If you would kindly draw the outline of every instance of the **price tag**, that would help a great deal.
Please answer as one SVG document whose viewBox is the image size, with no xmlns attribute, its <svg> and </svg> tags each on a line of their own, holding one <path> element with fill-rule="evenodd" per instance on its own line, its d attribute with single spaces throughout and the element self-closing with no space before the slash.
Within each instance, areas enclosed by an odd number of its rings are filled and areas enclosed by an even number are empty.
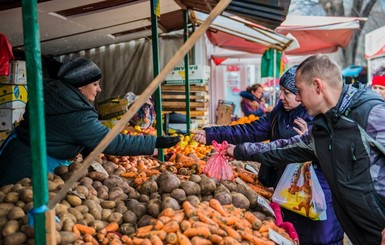
<svg viewBox="0 0 385 245">
<path fill-rule="evenodd" d="M 99 162 L 93 161 L 91 164 L 91 165 L 94 169 L 95 171 L 103 173 L 107 175 L 108 176 L 109 176 L 108 172 L 105 169 Z"/>
<path fill-rule="evenodd" d="M 271 207 L 270 208 L 269 201 L 262 197 L 263 196 L 258 196 L 257 203 L 259 204 L 267 210 L 275 217 L 276 217 L 275 214 L 275 213 Z"/>
<path fill-rule="evenodd" d="M 274 241 L 276 244 L 283 245 L 294 245 L 294 243 L 281 235 L 275 231 L 271 229 L 269 229 L 269 236 L 270 240 Z"/>
</svg>

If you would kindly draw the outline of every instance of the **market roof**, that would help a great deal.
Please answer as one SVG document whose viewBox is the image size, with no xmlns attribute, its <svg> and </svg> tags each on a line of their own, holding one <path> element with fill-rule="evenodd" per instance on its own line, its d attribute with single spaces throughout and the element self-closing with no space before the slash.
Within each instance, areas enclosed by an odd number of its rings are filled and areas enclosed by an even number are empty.
<svg viewBox="0 0 385 245">
<path fill-rule="evenodd" d="M 127 41 L 151 36 L 150 0 L 107 0 L 103 1 L 93 0 L 38 0 L 41 49 L 42 54 L 51 54 L 56 55 L 74 52 Z M 221 14 L 226 15 L 236 14 L 261 25 L 272 28 L 276 27 L 285 19 L 290 1 L 278 0 L 271 1 L 253 0 L 233 0 L 226 10 Z M 198 10 L 208 13 L 220 1 L 212 0 L 197 1 L 189 0 L 160 0 L 161 15 L 158 23 L 158 33 L 161 34 L 183 29 L 182 9 L 186 8 Z M 20 1 L 12 0 L 0 0 L 0 14 L 1 32 L 5 34 L 13 47 L 23 48 L 22 16 L 21 12 Z"/>
</svg>

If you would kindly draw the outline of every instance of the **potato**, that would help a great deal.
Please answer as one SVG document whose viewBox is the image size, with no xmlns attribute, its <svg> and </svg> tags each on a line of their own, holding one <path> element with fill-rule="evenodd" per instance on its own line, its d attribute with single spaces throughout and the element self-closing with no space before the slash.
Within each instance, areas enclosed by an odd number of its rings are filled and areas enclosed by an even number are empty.
<svg viewBox="0 0 385 245">
<path fill-rule="evenodd" d="M 123 182 L 123 179 L 122 181 L 121 177 L 114 175 L 110 175 L 109 178 L 105 179 L 103 182 L 104 185 L 109 189 L 111 189 L 115 187 L 119 187 Z"/>
<path fill-rule="evenodd" d="M 192 195 L 197 195 L 197 196 L 201 194 L 201 189 L 200 185 L 194 182 L 190 181 L 182 181 L 180 186 L 185 192 L 187 196 Z M 201 182 L 202 183 L 203 179 Z"/>
<path fill-rule="evenodd" d="M 31 180 L 30 178 L 24 178 L 20 180 L 16 183 L 22 185 L 24 187 L 28 187 L 32 185 Z"/>
<path fill-rule="evenodd" d="M 172 197 L 168 197 L 168 198 L 163 199 L 161 206 L 161 210 L 163 210 L 167 208 L 170 208 L 174 210 L 179 210 L 180 208 L 180 206 L 178 202 L 173 198 Z"/>
<path fill-rule="evenodd" d="M 148 196 L 152 194 L 153 193 L 158 191 L 158 184 L 153 180 L 148 180 L 142 184 L 140 188 L 140 193 L 143 194 L 148 195 Z"/>
<path fill-rule="evenodd" d="M 5 237 L 18 231 L 19 231 L 19 225 L 18 221 L 14 220 L 9 220 L 4 226 L 2 229 L 2 235 Z"/>
<path fill-rule="evenodd" d="M 230 195 L 230 191 L 224 186 L 225 185 L 219 184 L 219 186 L 215 189 L 214 196 L 218 193 L 223 192 L 229 193 Z"/>
<path fill-rule="evenodd" d="M 148 195 L 142 194 L 141 194 L 138 199 L 139 202 L 146 203 L 150 200 L 150 197 Z"/>
<path fill-rule="evenodd" d="M 138 220 L 136 214 L 130 210 L 126 211 L 123 215 L 123 222 L 125 223 L 136 224 Z"/>
<path fill-rule="evenodd" d="M 250 207 L 248 208 L 254 209 L 260 206 L 258 203 L 258 195 L 255 191 L 251 190 L 247 190 L 245 191 L 246 195 L 244 196 L 246 196 L 250 203 Z"/>
<path fill-rule="evenodd" d="M 101 172 L 93 171 L 95 172 L 90 172 L 88 173 L 88 177 L 89 177 L 94 181 L 99 181 L 103 182 L 105 180 L 109 177 L 107 174 Z"/>
<path fill-rule="evenodd" d="M 108 222 L 100 220 L 93 220 L 95 221 L 91 221 L 88 225 L 95 228 L 98 231 L 104 228 L 108 223 Z"/>
<path fill-rule="evenodd" d="M 201 190 L 201 194 L 204 195 L 208 195 L 212 193 L 212 192 L 216 190 L 217 186 L 216 187 L 216 182 L 212 179 L 204 175 L 201 175 L 201 182 L 200 180 L 199 185 Z"/>
<path fill-rule="evenodd" d="M 102 201 L 100 204 L 102 208 L 109 209 L 111 209 L 115 208 L 116 204 L 116 202 L 115 201 L 105 200 L 107 201 Z"/>
<path fill-rule="evenodd" d="M 83 215 L 80 211 L 75 208 L 72 207 L 68 209 L 68 212 L 73 215 L 75 216 L 77 221 L 83 220 Z"/>
<path fill-rule="evenodd" d="M 12 189 L 10 190 L 13 191 L 17 192 L 25 187 L 21 186 L 23 185 L 17 183 L 18 184 L 13 185 Z"/>
<path fill-rule="evenodd" d="M 84 213 L 83 215 L 83 219 L 88 226 L 92 223 L 95 219 L 92 215 L 88 213 Z"/>
<path fill-rule="evenodd" d="M 108 191 L 109 191 L 107 186 L 102 185 L 102 186 L 95 188 L 97 192 L 97 197 L 103 199 L 108 199 Z"/>
<path fill-rule="evenodd" d="M 196 174 L 192 174 L 189 179 L 191 181 L 199 184 L 201 180 L 201 176 L 200 176 Z"/>
<path fill-rule="evenodd" d="M 12 192 L 8 192 L 5 197 L 4 200 L 4 202 L 9 203 L 16 203 L 19 199 L 19 193 L 15 191 L 10 191 Z"/>
<path fill-rule="evenodd" d="M 62 230 L 65 231 L 70 231 L 72 232 L 73 227 L 75 223 L 69 218 L 67 217 L 63 219 L 63 225 Z"/>
<path fill-rule="evenodd" d="M 137 204 L 131 211 L 133 211 L 139 219 L 145 214 L 147 210 L 145 205 L 141 203 Z"/>
<path fill-rule="evenodd" d="M 200 204 L 200 200 L 197 196 L 193 195 L 189 196 L 187 196 L 186 201 L 188 201 L 194 206 L 198 206 Z"/>
<path fill-rule="evenodd" d="M 236 182 L 228 180 L 222 180 L 221 183 L 222 184 L 227 188 L 230 192 L 235 191 L 237 190 L 237 186 L 238 184 Z"/>
<path fill-rule="evenodd" d="M 236 188 L 235 192 L 240 193 L 246 196 L 248 195 L 249 189 L 245 186 L 242 184 L 238 184 Z"/>
<path fill-rule="evenodd" d="M 58 184 L 52 181 L 48 181 L 48 191 L 55 191 L 57 189 L 58 185 Z"/>
<path fill-rule="evenodd" d="M 119 201 L 117 202 L 116 203 L 115 212 L 121 213 L 125 213 L 128 209 L 124 201 Z"/>
<path fill-rule="evenodd" d="M 15 184 L 10 184 L 6 185 L 0 188 L 0 192 L 4 193 L 5 194 L 6 194 L 11 191 L 14 185 Z"/>
<path fill-rule="evenodd" d="M 78 211 L 79 209 L 79 212 L 83 214 L 84 216 L 84 214 L 89 212 L 89 208 L 85 205 L 79 205 L 75 207 Z"/>
<path fill-rule="evenodd" d="M 215 198 L 211 195 L 204 195 L 206 196 L 202 196 L 201 200 L 202 200 L 203 203 L 205 201 L 208 202 L 213 198 Z"/>
<path fill-rule="evenodd" d="M 20 207 L 15 206 L 15 207 L 12 208 L 9 212 L 7 216 L 8 218 L 8 220 L 17 220 L 22 218 L 26 215 L 25 214 L 24 210 Z"/>
<path fill-rule="evenodd" d="M 85 200 L 84 203 L 89 209 L 89 213 L 94 216 L 95 219 L 97 220 L 101 220 L 101 213 L 102 207 L 96 201 L 92 200 Z"/>
<path fill-rule="evenodd" d="M 123 222 L 123 215 L 122 213 L 114 212 L 108 217 L 107 221 L 110 223 L 115 222 L 119 224 L 122 224 Z"/>
<path fill-rule="evenodd" d="M 26 212 L 26 213 L 32 209 L 33 207 L 33 202 L 29 202 L 28 204 L 27 202 L 23 208 L 24 212 Z"/>
<path fill-rule="evenodd" d="M 125 197 L 127 197 L 123 191 L 120 187 L 114 187 L 110 189 L 108 196 L 108 200 L 112 200 L 116 201 L 119 200 L 123 200 L 127 198 Z"/>
<path fill-rule="evenodd" d="M 254 215 L 261 220 L 261 221 L 266 220 L 267 217 L 264 213 L 260 212 L 255 211 L 257 212 L 252 212 L 253 214 Z"/>
<path fill-rule="evenodd" d="M 250 206 L 250 202 L 243 194 L 234 192 L 234 193 L 231 194 L 232 199 L 232 203 L 235 207 L 243 209 L 248 209 Z"/>
<path fill-rule="evenodd" d="M 66 199 L 71 205 L 72 206 L 74 207 L 82 204 L 82 200 L 78 196 L 70 194 L 67 194 Z"/>
<path fill-rule="evenodd" d="M 0 203 L 0 216 L 7 215 L 10 210 L 16 206 L 12 203 Z"/>
<path fill-rule="evenodd" d="M 26 188 L 22 189 L 19 193 L 19 196 L 20 200 L 21 200 L 26 203 L 33 201 L 33 192 L 31 188 Z"/>
<path fill-rule="evenodd" d="M 114 212 L 110 209 L 103 209 L 101 212 L 101 220 L 103 221 L 107 221 L 109 216 Z"/>
<path fill-rule="evenodd" d="M 137 224 L 137 227 L 141 227 L 145 226 L 150 225 L 151 218 L 152 220 L 153 218 L 154 217 L 147 215 L 145 215 L 141 218 L 140 219 Z"/>
<path fill-rule="evenodd" d="M 24 233 L 29 238 L 34 238 L 34 227 L 32 226 L 26 225 L 22 225 L 20 229 L 20 231 Z"/>
<path fill-rule="evenodd" d="M 25 202 L 24 202 L 20 200 L 16 202 L 15 205 L 21 208 L 23 208 L 25 206 Z"/>
<path fill-rule="evenodd" d="M 119 229 L 119 233 L 121 233 L 121 234 L 129 236 L 136 232 L 134 225 L 129 223 L 125 223 L 121 225 L 120 225 Z"/>
<path fill-rule="evenodd" d="M 68 172 L 68 166 L 59 166 L 55 168 L 54 173 L 57 175 L 61 176 Z"/>
<path fill-rule="evenodd" d="M 133 188 L 132 187 L 128 187 L 127 189 L 128 190 L 124 192 L 127 194 L 127 195 L 129 199 L 138 199 L 140 197 L 140 193 Z"/>
<path fill-rule="evenodd" d="M 175 199 L 179 203 L 181 203 L 186 200 L 186 192 L 182 189 L 176 189 L 171 192 L 171 197 Z"/>
<path fill-rule="evenodd" d="M 87 187 L 88 186 L 92 186 L 93 182 L 94 181 L 90 178 L 86 176 L 84 177 L 82 177 L 79 182 L 81 186 L 82 185 Z"/>
<path fill-rule="evenodd" d="M 74 191 L 75 191 L 78 196 L 82 198 L 87 198 L 89 195 L 89 187 L 83 186 L 84 185 L 80 185 L 76 187 Z"/>
<path fill-rule="evenodd" d="M 102 182 L 98 181 L 93 181 L 92 185 L 95 189 L 101 186 L 103 186 Z"/>
<path fill-rule="evenodd" d="M 159 177 L 158 176 L 157 182 L 159 186 L 159 189 L 163 192 L 169 193 L 178 188 L 181 183 L 181 182 L 178 177 L 168 171 L 163 171 Z"/>
<path fill-rule="evenodd" d="M 214 198 L 218 200 L 222 205 L 227 205 L 232 203 L 232 197 L 230 193 L 224 191 L 222 192 L 216 193 L 214 196 Z"/>
<path fill-rule="evenodd" d="M 24 233 L 20 232 L 15 232 L 17 233 L 13 233 L 5 237 L 5 242 L 3 242 L 7 245 L 18 245 L 26 243 L 27 237 Z"/>
<path fill-rule="evenodd" d="M 58 232 L 60 233 L 61 240 L 61 244 L 73 244 L 75 242 L 76 238 L 75 234 L 73 232 L 69 231 L 62 231 Z"/>
<path fill-rule="evenodd" d="M 55 209 L 56 214 L 63 213 L 68 211 L 68 207 L 65 205 L 61 203 L 57 203 L 59 204 L 56 204 Z"/>
<path fill-rule="evenodd" d="M 0 203 L 3 203 L 5 198 L 6 194 L 2 192 L 0 192 Z"/>
</svg>

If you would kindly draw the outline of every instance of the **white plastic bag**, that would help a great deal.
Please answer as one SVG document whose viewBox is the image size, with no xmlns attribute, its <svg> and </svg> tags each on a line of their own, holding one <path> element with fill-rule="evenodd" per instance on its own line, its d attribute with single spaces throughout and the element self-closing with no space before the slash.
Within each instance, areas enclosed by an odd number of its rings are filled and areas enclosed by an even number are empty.
<svg viewBox="0 0 385 245">
<path fill-rule="evenodd" d="M 284 208 L 297 213 L 313 220 L 326 220 L 326 209 L 327 207 L 324 193 L 319 182 L 311 162 L 307 162 L 303 163 L 294 163 L 287 165 L 287 166 L 272 196 L 272 201 L 277 203 Z"/>
</svg>

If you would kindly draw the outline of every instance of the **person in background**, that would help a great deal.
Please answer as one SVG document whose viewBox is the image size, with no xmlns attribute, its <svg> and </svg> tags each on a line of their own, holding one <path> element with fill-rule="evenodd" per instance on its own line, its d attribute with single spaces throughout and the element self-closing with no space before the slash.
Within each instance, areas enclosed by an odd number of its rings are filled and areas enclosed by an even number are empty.
<svg viewBox="0 0 385 245">
<path fill-rule="evenodd" d="M 74 158 L 84 149 L 91 150 L 97 146 L 110 130 L 98 120 L 98 114 L 91 102 L 95 100 L 97 93 L 102 92 L 99 83 L 102 76 L 101 71 L 95 63 L 85 58 L 74 58 L 63 64 L 60 68 L 56 79 L 44 82 L 44 101 L 47 159 L 47 170 L 52 173 L 56 167 L 63 165 L 69 165 Z M 0 147 L 0 187 L 5 185 L 14 183 L 21 179 L 32 175 L 32 166 L 30 134 L 30 122 L 28 106 L 24 118 Z M 156 152 L 155 148 L 167 148 L 176 144 L 180 141 L 179 137 L 132 136 L 119 134 L 112 140 L 103 153 L 114 155 L 151 155 Z"/>
<path fill-rule="evenodd" d="M 376 91 L 381 97 L 385 99 L 385 66 L 383 66 L 376 70 L 376 71 L 373 76 L 372 81 L 372 89 Z"/>
<path fill-rule="evenodd" d="M 311 128 L 307 133 L 287 139 L 282 139 L 266 143 L 246 143 L 228 146 L 227 153 L 236 159 L 257 161 L 268 166 L 278 166 L 294 162 L 301 162 L 318 160 L 332 192 L 333 204 L 336 215 L 343 229 L 353 244 L 381 244 L 385 235 L 385 134 L 385 101 L 378 96 L 374 91 L 367 89 L 362 85 L 357 88 L 343 83 L 340 67 L 326 55 L 317 54 L 309 57 L 302 62 L 297 69 L 295 83 L 298 92 L 296 100 L 301 102 L 309 114 L 314 117 Z"/>
<path fill-rule="evenodd" d="M 230 126 L 219 126 L 204 128 L 204 130 L 195 131 L 194 139 L 201 143 L 209 144 L 213 140 L 220 142 L 225 140 L 232 144 L 239 144 L 245 142 L 259 142 L 267 140 L 286 139 L 296 135 L 300 135 L 307 130 L 307 122 L 311 121 L 312 117 L 308 114 L 303 106 L 295 99 L 298 92 L 294 84 L 294 79 L 297 66 L 293 66 L 286 71 L 280 79 L 280 86 L 279 101 L 270 113 L 256 121 L 246 124 Z M 319 165 L 315 160 L 313 164 L 318 179 L 324 192 L 327 203 L 327 220 L 323 221 L 313 221 L 303 216 L 285 209 L 281 209 L 284 215 L 284 220 L 293 223 L 299 237 L 300 244 L 342 244 L 343 238 L 343 231 L 335 215 L 332 202 L 331 192 Z M 275 188 L 283 173 L 286 165 L 271 167 L 265 165 L 261 165 L 258 178 L 266 186 Z"/>
<path fill-rule="evenodd" d="M 248 116 L 251 114 L 261 117 L 262 116 L 266 113 L 264 97 L 263 99 L 263 89 L 262 85 L 258 84 L 254 84 L 254 85 L 247 87 L 246 91 L 242 91 L 240 94 L 241 98 L 242 96 L 241 104 L 241 108 L 244 115 L 244 116 Z"/>
</svg>

